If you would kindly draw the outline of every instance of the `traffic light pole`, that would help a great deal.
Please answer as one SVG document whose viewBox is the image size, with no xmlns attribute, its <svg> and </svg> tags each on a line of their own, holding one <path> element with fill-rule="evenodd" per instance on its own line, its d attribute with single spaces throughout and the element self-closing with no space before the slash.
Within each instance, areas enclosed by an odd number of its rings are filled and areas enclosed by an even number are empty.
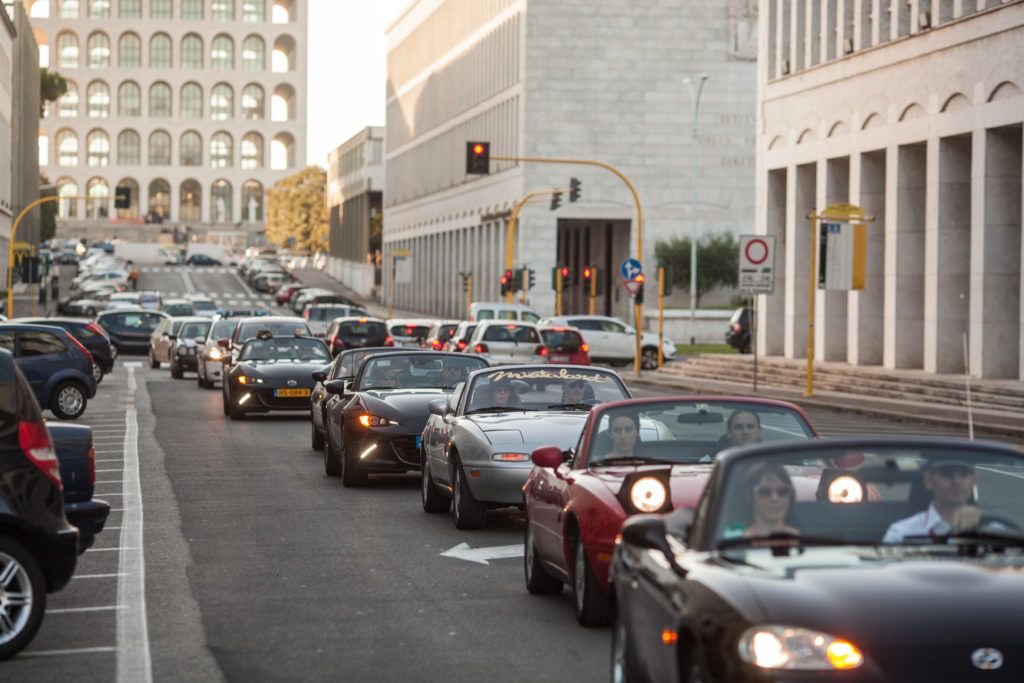
<svg viewBox="0 0 1024 683">
<path fill-rule="evenodd" d="M 63 200 L 64 199 L 69 200 L 88 199 L 84 196 L 66 197 L 62 197 L 58 195 L 52 195 L 39 198 L 28 204 L 18 215 L 13 222 L 9 239 L 9 245 L 7 279 L 7 306 L 6 313 L 9 318 L 16 317 L 13 308 L 14 304 L 13 287 L 13 271 L 15 248 L 15 239 L 18 226 L 31 209 L 45 203 Z"/>
<path fill-rule="evenodd" d="M 588 307 L 588 314 L 592 316 L 595 315 L 596 309 L 596 297 L 597 279 L 596 274 L 593 270 L 591 273 L 589 290 L 588 295 L 589 302 Z"/>
<path fill-rule="evenodd" d="M 665 270 L 664 266 L 658 266 L 658 337 L 659 341 L 658 346 L 658 368 L 660 369 L 664 364 L 664 353 L 663 348 L 664 336 L 663 332 L 664 312 Z"/>
<path fill-rule="evenodd" d="M 532 199 L 536 197 L 567 191 L 563 188 L 556 188 L 552 189 L 538 190 L 529 192 L 522 197 L 515 205 L 509 220 L 507 237 L 506 242 L 506 257 L 505 270 L 514 270 L 516 237 L 517 227 L 520 213 L 524 206 Z M 506 303 L 510 304 L 514 302 L 514 291 L 511 290 L 506 293 Z M 497 156 L 492 158 L 499 159 Z"/>
<path fill-rule="evenodd" d="M 562 303 L 564 286 L 562 273 L 560 267 L 556 273 L 556 316 L 561 316 L 563 307 Z"/>
</svg>

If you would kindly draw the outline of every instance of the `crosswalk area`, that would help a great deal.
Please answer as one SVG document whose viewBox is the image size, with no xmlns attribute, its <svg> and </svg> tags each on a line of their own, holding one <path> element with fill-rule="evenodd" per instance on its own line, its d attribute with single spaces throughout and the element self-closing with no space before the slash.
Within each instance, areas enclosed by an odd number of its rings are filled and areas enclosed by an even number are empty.
<svg viewBox="0 0 1024 683">
<path fill-rule="evenodd" d="M 186 266 L 140 266 L 139 273 L 179 273 L 190 269 Z M 229 274 L 235 272 L 234 268 L 226 266 L 220 266 L 216 267 L 206 267 L 193 269 L 191 272 L 199 273 L 218 274 Z"/>
<path fill-rule="evenodd" d="M 265 304 L 274 304 L 274 296 L 267 294 L 261 294 L 248 292 L 244 293 L 238 292 L 180 292 L 172 291 L 161 293 L 164 299 L 184 298 L 188 294 L 200 294 L 208 297 L 216 303 L 229 305 L 242 303 Z"/>
</svg>

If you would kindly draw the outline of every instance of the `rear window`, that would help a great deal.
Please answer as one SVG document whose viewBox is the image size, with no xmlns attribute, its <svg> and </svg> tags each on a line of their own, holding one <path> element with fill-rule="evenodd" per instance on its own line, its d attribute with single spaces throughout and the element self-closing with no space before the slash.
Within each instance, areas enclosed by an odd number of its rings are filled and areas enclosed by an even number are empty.
<svg viewBox="0 0 1024 683">
<path fill-rule="evenodd" d="M 463 334 L 459 340 L 467 340 L 471 338 L 477 327 L 477 325 L 471 325 L 467 326 Z"/>
<path fill-rule="evenodd" d="M 205 311 L 216 310 L 216 306 L 213 301 L 205 300 L 198 301 L 194 301 L 192 304 L 193 309 L 196 311 Z"/>
<path fill-rule="evenodd" d="M 533 343 L 539 343 L 540 339 L 535 328 L 516 325 L 495 325 L 487 328 L 483 335 L 483 341 L 498 342 Z"/>
<path fill-rule="evenodd" d="M 258 332 L 269 329 L 274 336 L 287 336 L 294 335 L 296 330 L 300 330 L 300 334 L 308 335 L 309 331 L 304 321 L 296 321 L 292 322 L 268 322 L 246 323 L 241 326 L 238 337 L 238 342 L 244 342 L 255 338 Z"/>
<path fill-rule="evenodd" d="M 231 336 L 237 326 L 238 321 L 234 320 L 221 320 L 214 323 L 210 337 L 217 339 L 226 338 Z"/>
<path fill-rule="evenodd" d="M 497 312 L 497 318 L 503 320 L 514 320 L 518 319 L 515 311 L 503 310 Z"/>
<path fill-rule="evenodd" d="M 163 311 L 169 315 L 174 316 L 186 316 L 191 315 L 195 312 L 193 306 L 189 304 L 171 304 L 163 306 Z"/>
<path fill-rule="evenodd" d="M 343 337 L 376 337 L 383 338 L 387 336 L 387 328 L 385 323 L 369 321 L 365 322 L 351 321 L 340 324 L 338 333 Z"/>
<path fill-rule="evenodd" d="M 397 325 L 391 327 L 391 334 L 404 337 L 416 337 L 425 338 L 429 332 L 429 328 L 426 326 L 412 325 Z"/>
<path fill-rule="evenodd" d="M 340 306 L 338 307 L 314 307 L 309 310 L 309 320 L 318 322 L 329 321 L 339 317 L 345 317 L 353 314 L 351 308 Z"/>
<path fill-rule="evenodd" d="M 459 325 L 457 324 L 447 324 L 439 326 L 436 334 L 436 338 L 442 340 L 447 340 L 453 336 Z"/>
<path fill-rule="evenodd" d="M 155 314 L 139 312 L 123 312 L 100 318 L 103 325 L 112 325 L 124 328 L 130 328 L 134 330 L 152 332 L 164 318 Z"/>
<path fill-rule="evenodd" d="M 574 353 L 578 351 L 582 344 L 582 340 L 577 332 L 569 330 L 545 330 L 540 332 L 545 345 L 554 351 L 560 353 Z"/>
</svg>

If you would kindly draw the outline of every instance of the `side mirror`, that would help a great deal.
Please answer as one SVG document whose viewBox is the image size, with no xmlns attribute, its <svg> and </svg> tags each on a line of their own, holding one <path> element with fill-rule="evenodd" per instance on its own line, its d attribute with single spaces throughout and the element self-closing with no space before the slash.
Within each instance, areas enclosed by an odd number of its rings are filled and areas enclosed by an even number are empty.
<svg viewBox="0 0 1024 683">
<path fill-rule="evenodd" d="M 229 348 L 230 344 L 229 339 L 225 338 L 221 338 L 216 341 L 218 346 L 225 349 Z"/>
<path fill-rule="evenodd" d="M 534 465 L 538 467 L 555 469 L 559 467 L 564 461 L 562 450 L 556 447 L 551 446 L 536 448 L 531 455 L 531 459 Z"/>
<path fill-rule="evenodd" d="M 449 403 L 447 398 L 439 398 L 438 399 L 434 399 L 428 402 L 428 410 L 430 414 L 437 415 L 443 417 L 448 413 L 448 409 Z"/>
<path fill-rule="evenodd" d="M 312 373 L 312 377 L 315 381 L 320 382 L 324 382 L 327 377 L 327 373 L 324 371 L 316 371 Z"/>
<path fill-rule="evenodd" d="M 640 514 L 629 518 L 622 524 L 621 533 L 623 541 L 642 549 L 657 550 L 661 552 L 668 558 L 673 556 L 673 552 L 669 546 L 663 516 L 655 514 Z"/>
<path fill-rule="evenodd" d="M 324 387 L 327 393 L 334 395 L 344 395 L 346 392 L 348 382 L 345 380 L 333 380 L 325 383 Z"/>
</svg>

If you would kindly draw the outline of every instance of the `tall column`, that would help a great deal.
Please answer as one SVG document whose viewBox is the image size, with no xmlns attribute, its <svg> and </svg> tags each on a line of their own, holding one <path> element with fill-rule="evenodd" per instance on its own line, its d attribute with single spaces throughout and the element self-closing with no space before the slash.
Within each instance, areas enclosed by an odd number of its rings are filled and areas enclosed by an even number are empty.
<svg viewBox="0 0 1024 683">
<path fill-rule="evenodd" d="M 816 300 L 818 307 L 818 322 L 816 338 L 816 357 L 828 361 L 847 361 L 847 305 L 848 293 L 844 291 L 819 290 Z M 821 210 L 833 204 L 848 203 L 850 182 L 849 157 L 844 157 L 819 163 L 818 179 L 818 209 Z"/>
<path fill-rule="evenodd" d="M 795 167 L 794 174 L 793 191 L 788 193 L 793 203 L 787 206 L 787 217 L 786 258 L 787 264 L 786 277 L 791 286 L 787 290 L 787 325 L 786 358 L 806 358 L 807 344 L 809 287 L 811 283 L 810 265 L 809 261 L 812 242 L 808 215 L 815 209 L 816 181 L 816 164 L 812 163 Z"/>
<path fill-rule="evenodd" d="M 764 355 L 781 355 L 785 353 L 785 332 L 786 318 L 785 313 L 786 293 L 789 281 L 786 276 L 788 260 L 786 221 L 787 169 L 776 169 L 768 172 L 766 194 L 766 214 L 763 218 L 763 224 L 767 226 L 767 234 L 775 238 L 775 259 L 774 264 L 775 290 L 774 294 L 761 296 L 758 303 L 758 337 L 757 344 L 758 352 Z"/>
<path fill-rule="evenodd" d="M 886 159 L 885 266 L 884 321 L 884 365 L 889 368 L 923 368 L 924 327 L 925 204 L 928 149 L 923 142 L 912 145 L 888 148 Z"/>
<path fill-rule="evenodd" d="M 865 289 L 848 293 L 848 363 L 859 365 L 881 365 L 883 361 L 883 321 L 885 281 L 885 236 L 886 154 L 884 150 L 851 156 L 850 179 L 850 202 L 861 207 L 875 220 L 867 224 L 868 233 L 867 266 Z"/>
</svg>

